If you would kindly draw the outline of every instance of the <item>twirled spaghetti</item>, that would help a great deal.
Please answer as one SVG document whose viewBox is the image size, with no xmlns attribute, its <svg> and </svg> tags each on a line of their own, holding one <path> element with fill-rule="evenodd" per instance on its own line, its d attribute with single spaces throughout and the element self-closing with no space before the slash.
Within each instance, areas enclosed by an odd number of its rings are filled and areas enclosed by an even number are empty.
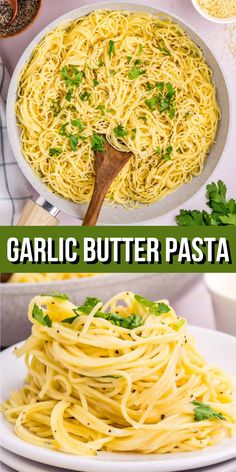
<svg viewBox="0 0 236 472">
<path fill-rule="evenodd" d="M 99 140 L 103 135 L 116 148 L 122 151 L 131 151 L 134 155 L 113 183 L 107 196 L 110 201 L 128 205 L 136 202 L 151 203 L 164 196 L 201 173 L 207 153 L 214 141 L 220 113 L 216 98 L 215 87 L 211 79 L 212 73 L 205 61 L 201 49 L 197 47 L 180 26 L 167 17 L 157 16 L 139 12 L 111 11 L 98 10 L 69 24 L 63 24 L 47 34 L 35 49 L 31 59 L 21 73 L 16 111 L 20 126 L 23 154 L 35 172 L 51 190 L 75 202 L 85 202 L 90 200 L 94 182 L 94 152 L 99 146 Z"/>
<path fill-rule="evenodd" d="M 9 400 L 4 403 L 2 410 L 7 420 L 14 424 L 16 434 L 32 444 L 80 455 L 91 455 L 102 449 L 110 451 L 138 451 L 143 453 L 189 451 L 218 443 L 225 437 L 233 434 L 236 419 L 232 396 L 233 390 L 231 379 L 218 368 L 209 366 L 196 350 L 194 340 L 187 330 L 186 320 L 178 317 L 166 301 L 152 302 L 138 295 L 127 292 L 118 294 L 103 306 L 101 301 L 95 298 L 88 298 L 82 307 L 76 307 L 62 296 L 58 298 L 39 296 L 34 298 L 29 305 L 29 319 L 33 323 L 32 334 L 22 347 L 16 350 L 17 357 L 25 355 L 28 374 L 22 389 L 12 393 Z"/>
<path fill-rule="evenodd" d="M 218 18 L 228 18 L 236 16 L 236 0 L 197 0 L 197 1 L 199 5 L 205 12 L 211 16 Z"/>
</svg>

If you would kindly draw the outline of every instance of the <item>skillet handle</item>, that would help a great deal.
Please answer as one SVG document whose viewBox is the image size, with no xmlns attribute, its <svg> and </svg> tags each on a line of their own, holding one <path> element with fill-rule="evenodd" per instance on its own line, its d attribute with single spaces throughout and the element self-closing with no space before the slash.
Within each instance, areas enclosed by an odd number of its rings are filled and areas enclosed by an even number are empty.
<svg viewBox="0 0 236 472">
<path fill-rule="evenodd" d="M 48 211 L 37 203 L 31 200 L 28 200 L 23 210 L 20 218 L 18 222 L 17 221 L 17 226 L 56 226 L 59 224 L 59 220 L 53 215 Z"/>
</svg>

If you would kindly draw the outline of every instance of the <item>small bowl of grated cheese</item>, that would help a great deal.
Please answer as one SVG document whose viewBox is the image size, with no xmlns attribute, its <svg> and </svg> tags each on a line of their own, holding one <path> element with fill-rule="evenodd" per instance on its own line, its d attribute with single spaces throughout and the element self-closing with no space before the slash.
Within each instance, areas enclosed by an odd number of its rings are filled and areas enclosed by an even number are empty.
<svg viewBox="0 0 236 472">
<path fill-rule="evenodd" d="M 236 0 L 192 0 L 192 4 L 199 14 L 200 14 L 206 19 L 213 22 L 221 24 L 225 24 L 236 23 Z"/>
</svg>

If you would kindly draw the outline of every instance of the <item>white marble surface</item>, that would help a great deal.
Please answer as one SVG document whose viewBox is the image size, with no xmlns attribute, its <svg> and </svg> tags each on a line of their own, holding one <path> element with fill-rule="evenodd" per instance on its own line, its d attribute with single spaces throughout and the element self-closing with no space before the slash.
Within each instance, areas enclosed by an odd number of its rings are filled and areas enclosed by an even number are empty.
<svg viewBox="0 0 236 472">
<path fill-rule="evenodd" d="M 214 52 L 220 63 L 229 86 L 231 101 L 233 119 L 232 120 L 232 130 L 236 128 L 236 90 L 235 86 L 236 68 L 236 43 L 234 47 L 235 52 L 233 57 L 230 45 L 232 41 L 233 34 L 235 43 L 236 26 L 227 26 L 215 24 L 206 20 L 198 14 L 192 5 L 191 0 L 130 0 L 140 3 L 164 9 L 178 16 L 193 27 Z M 39 17 L 32 27 L 15 38 L 1 39 L 0 44 L 0 53 L 11 74 L 24 49 L 39 31 L 54 19 L 64 13 L 82 5 L 91 3 L 95 3 L 99 0 L 44 0 L 42 10 Z M 236 133 L 232 132 L 219 167 L 215 171 L 210 180 L 217 180 L 220 178 L 226 182 L 229 190 L 229 195 L 236 196 L 236 160 L 235 155 Z M 203 188 L 190 200 L 186 203 L 185 208 L 203 208 L 205 204 L 205 191 Z M 179 212 L 176 210 L 163 217 L 149 221 L 148 224 L 155 225 L 170 225 L 175 224 L 175 215 Z M 80 223 L 76 220 L 61 213 L 59 218 L 63 224 L 70 224 L 75 225 Z"/>
</svg>

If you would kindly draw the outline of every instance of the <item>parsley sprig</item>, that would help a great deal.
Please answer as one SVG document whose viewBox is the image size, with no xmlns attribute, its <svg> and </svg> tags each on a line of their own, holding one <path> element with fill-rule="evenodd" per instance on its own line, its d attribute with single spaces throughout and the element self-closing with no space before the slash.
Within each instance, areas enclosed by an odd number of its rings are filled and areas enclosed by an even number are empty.
<svg viewBox="0 0 236 472">
<path fill-rule="evenodd" d="M 199 402 L 195 400 L 191 402 L 195 407 L 193 411 L 194 411 L 194 420 L 196 421 L 200 421 L 214 419 L 225 420 L 225 418 L 222 413 L 216 411 L 210 406 L 202 402 Z"/>
<path fill-rule="evenodd" d="M 167 313 L 170 311 L 170 307 L 166 304 L 162 302 L 154 302 L 140 295 L 136 294 L 134 297 L 136 301 L 149 309 L 149 313 L 158 316 L 162 314 Z"/>
<path fill-rule="evenodd" d="M 227 186 L 220 180 L 216 183 L 213 182 L 206 187 L 207 204 L 211 211 L 211 212 L 195 210 L 187 210 L 181 209 L 179 214 L 176 218 L 177 224 L 181 226 L 217 226 L 226 225 L 236 226 L 236 200 L 232 199 L 227 200 Z"/>
</svg>

